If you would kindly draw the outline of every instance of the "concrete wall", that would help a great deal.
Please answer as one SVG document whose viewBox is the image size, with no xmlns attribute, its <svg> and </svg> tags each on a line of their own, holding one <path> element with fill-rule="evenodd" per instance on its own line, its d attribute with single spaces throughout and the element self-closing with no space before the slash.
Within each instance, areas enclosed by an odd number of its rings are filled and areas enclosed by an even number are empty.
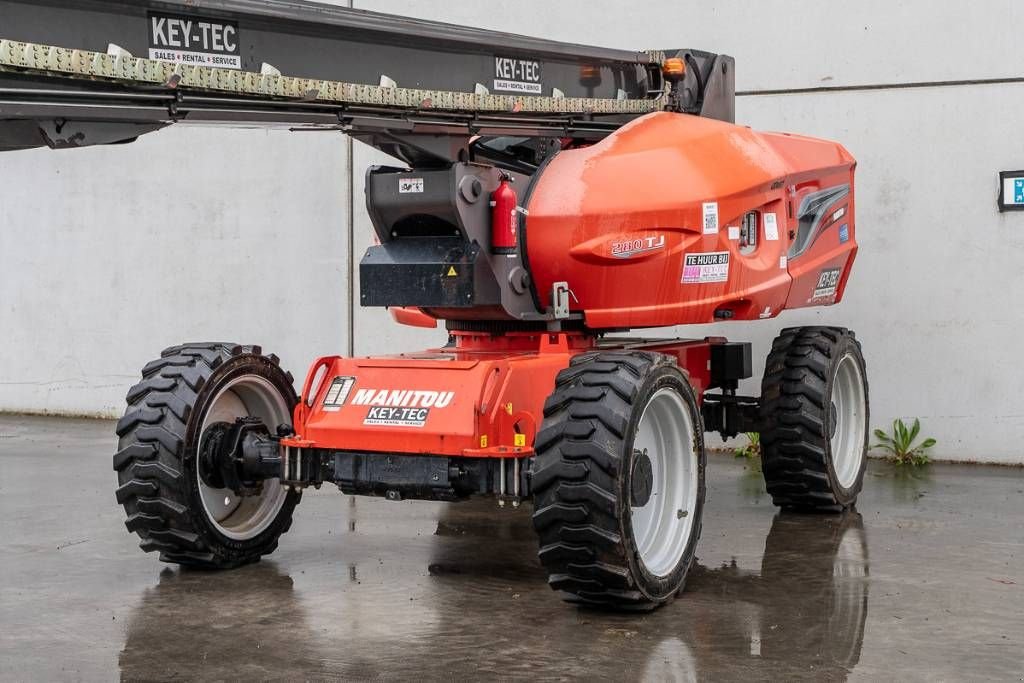
<svg viewBox="0 0 1024 683">
<path fill-rule="evenodd" d="M 1024 167 L 1019 121 L 1024 102 L 1024 83 L 983 83 L 1024 74 L 1024 51 L 1016 29 L 1024 20 L 1024 4 L 1007 0 L 977 3 L 803 1 L 633 4 L 528 0 L 511 3 L 356 0 L 357 7 L 613 47 L 632 48 L 691 46 L 729 53 L 737 58 L 738 121 L 759 128 L 793 131 L 839 139 L 858 157 L 859 256 L 844 303 L 832 308 L 785 313 L 773 321 L 664 331 L 689 336 L 717 333 L 754 341 L 761 358 L 780 327 L 810 323 L 844 324 L 858 330 L 869 366 L 875 427 L 899 417 L 920 417 L 939 458 L 1024 462 L 1024 368 L 1012 355 L 1024 323 L 1016 294 L 1024 288 L 1024 215 L 996 212 L 997 171 Z M 443 341 L 443 333 L 396 327 L 381 310 L 356 310 L 354 331 L 348 329 L 346 141 L 333 135 L 170 129 L 123 148 L 69 152 L 29 151 L 0 156 L 0 331 L 0 409 L 115 414 L 141 363 L 168 344 L 187 339 L 254 340 L 279 353 L 298 375 L 317 354 L 347 349 L 350 339 L 358 353 L 382 353 Z M 360 192 L 364 168 L 381 155 L 356 143 L 352 154 L 357 259 L 371 238 Z M 760 93 L 822 87 L 853 89 L 810 93 Z M 930 87 L 899 87 L 920 82 L 939 83 Z"/>
<path fill-rule="evenodd" d="M 223 340 L 259 343 L 288 360 L 298 376 L 312 357 L 346 345 L 345 141 L 341 137 L 290 135 L 286 133 L 182 128 L 155 134 L 128 146 L 57 152 L 35 150 L 6 153 L 0 158 L 0 316 L 0 410 L 110 415 L 121 413 L 125 391 L 137 379 L 139 368 L 166 346 L 188 340 Z"/>
</svg>

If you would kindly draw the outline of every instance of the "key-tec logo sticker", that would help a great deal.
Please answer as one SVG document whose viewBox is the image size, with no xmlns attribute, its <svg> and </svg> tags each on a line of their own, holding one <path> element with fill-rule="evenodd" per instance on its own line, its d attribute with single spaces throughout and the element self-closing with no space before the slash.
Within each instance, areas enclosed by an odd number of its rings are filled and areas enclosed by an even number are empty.
<svg viewBox="0 0 1024 683">
<path fill-rule="evenodd" d="M 368 425 L 408 427 L 424 427 L 431 409 L 442 409 L 451 404 L 455 393 L 450 391 L 395 390 L 358 389 L 352 397 L 351 404 L 355 406 L 370 406 L 362 424 Z"/>
<path fill-rule="evenodd" d="M 541 95 L 543 91 L 541 64 L 538 60 L 495 56 L 495 77 L 493 83 L 493 90 L 534 95 Z"/>
<path fill-rule="evenodd" d="M 841 268 L 829 268 L 821 271 L 815 288 L 810 301 L 833 298 L 836 294 L 841 272 Z"/>
<path fill-rule="evenodd" d="M 241 69 L 240 36 L 237 22 L 189 16 L 180 16 L 153 12 L 149 14 L 149 59 L 195 66 L 234 69 Z"/>
</svg>

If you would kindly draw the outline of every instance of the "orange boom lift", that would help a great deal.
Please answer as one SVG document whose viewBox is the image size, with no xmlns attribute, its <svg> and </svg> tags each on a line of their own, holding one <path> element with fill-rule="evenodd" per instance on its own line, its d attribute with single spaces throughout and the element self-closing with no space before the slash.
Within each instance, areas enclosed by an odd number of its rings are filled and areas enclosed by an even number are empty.
<svg viewBox="0 0 1024 683">
<path fill-rule="evenodd" d="M 740 396 L 738 383 L 752 376 L 752 347 L 717 337 L 690 339 L 626 336 L 629 330 L 772 318 L 789 309 L 840 302 L 856 255 L 853 157 L 837 142 L 759 131 L 733 124 L 733 60 L 693 49 L 634 53 L 585 47 L 290 1 L 270 5 L 242 0 L 163 2 L 28 3 L 0 0 L 6 21 L 0 41 L 0 144 L 9 149 L 118 143 L 181 121 L 339 130 L 389 153 L 397 162 L 366 171 L 366 204 L 378 241 L 360 261 L 361 304 L 389 308 L 399 324 L 447 328 L 448 344 L 418 353 L 350 358 L 331 354 L 314 361 L 298 394 L 276 358 L 256 346 L 193 342 L 168 348 L 143 370 L 118 427 L 117 495 L 143 548 L 175 563 L 221 568 L 252 562 L 275 549 L 305 488 L 330 482 L 346 494 L 456 501 L 477 495 L 495 496 L 500 507 L 531 499 L 540 555 L 551 585 L 570 600 L 630 609 L 662 605 L 680 592 L 699 538 L 704 510 L 705 433 L 760 432 L 766 483 L 776 504 L 799 510 L 840 510 L 854 504 L 863 482 L 869 401 L 864 361 L 853 333 L 841 327 L 785 328 L 768 354 L 760 396 Z"/>
</svg>

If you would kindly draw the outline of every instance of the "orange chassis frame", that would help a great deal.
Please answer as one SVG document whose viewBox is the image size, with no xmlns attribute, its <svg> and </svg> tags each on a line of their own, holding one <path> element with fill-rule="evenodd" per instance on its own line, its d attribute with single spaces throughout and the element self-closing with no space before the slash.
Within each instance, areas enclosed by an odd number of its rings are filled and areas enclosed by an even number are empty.
<svg viewBox="0 0 1024 683">
<path fill-rule="evenodd" d="M 532 456 L 535 439 L 543 418 L 543 405 L 554 388 L 556 375 L 578 354 L 604 350 L 649 350 L 676 357 L 679 367 L 686 371 L 699 401 L 712 386 L 711 346 L 726 343 L 725 338 L 686 339 L 604 339 L 582 333 L 513 332 L 497 336 L 453 331 L 450 345 L 417 353 L 365 358 L 323 357 L 313 362 L 294 413 L 294 435 L 281 441 L 287 452 L 293 449 L 335 450 L 374 454 L 516 459 Z M 335 394 L 332 405 L 325 405 L 334 382 L 352 380 L 340 401 Z M 416 422 L 374 419 L 382 411 L 412 414 Z"/>
</svg>

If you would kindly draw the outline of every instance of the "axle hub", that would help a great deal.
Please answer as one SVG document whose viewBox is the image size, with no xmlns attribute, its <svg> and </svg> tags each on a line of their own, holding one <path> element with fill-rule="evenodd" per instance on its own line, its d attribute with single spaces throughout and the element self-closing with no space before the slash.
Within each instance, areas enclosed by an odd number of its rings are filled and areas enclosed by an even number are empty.
<svg viewBox="0 0 1024 683">
<path fill-rule="evenodd" d="M 269 431 L 259 418 L 241 417 L 233 423 L 219 422 L 209 426 L 203 434 L 198 459 L 199 474 L 205 484 L 214 488 L 227 488 L 241 495 L 258 489 L 263 480 L 282 477 L 282 461 L 278 440 L 270 436 Z"/>
<path fill-rule="evenodd" d="M 631 482 L 631 506 L 638 508 L 646 506 L 651 497 L 653 486 L 653 470 L 651 460 L 646 449 L 640 450 L 636 449 L 634 453 Z"/>
</svg>

